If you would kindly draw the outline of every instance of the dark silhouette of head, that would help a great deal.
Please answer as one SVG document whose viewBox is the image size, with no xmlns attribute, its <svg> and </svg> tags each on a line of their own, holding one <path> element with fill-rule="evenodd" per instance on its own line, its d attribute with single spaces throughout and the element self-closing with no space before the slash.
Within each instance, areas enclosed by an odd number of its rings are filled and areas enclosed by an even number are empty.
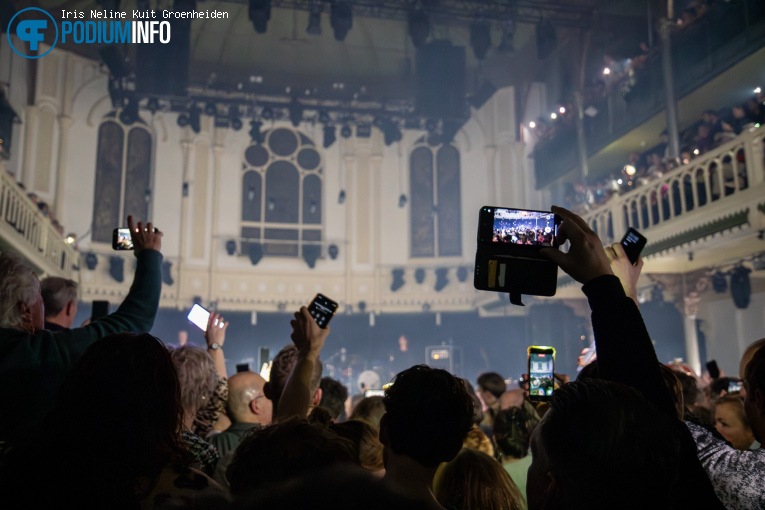
<svg viewBox="0 0 765 510">
<path fill-rule="evenodd" d="M 444 370 L 431 368 L 425 365 L 416 365 L 400 373 L 395 377 L 394 382 L 386 391 L 384 401 L 386 412 L 381 421 L 381 441 L 392 449 L 394 453 L 410 457 L 423 467 L 435 468 L 442 462 L 448 462 L 460 451 L 464 438 L 473 425 L 473 401 L 461 380 Z"/>
<path fill-rule="evenodd" d="M 502 454 L 503 458 L 507 457 L 511 458 L 520 459 L 526 456 L 530 447 L 530 440 L 533 432 L 539 420 L 522 407 L 514 407 L 499 411 L 493 422 L 493 433 L 496 444 Z"/>
<path fill-rule="evenodd" d="M 670 508 L 680 475 L 680 444 L 676 432 L 677 418 L 661 413 L 632 388 L 614 382 L 586 379 L 561 386 L 548 402 L 550 408 L 536 429 L 532 442 L 533 461 L 528 474 L 527 491 L 529 510 L 536 510 L 543 507 L 593 510 L 619 508 Z M 600 480 L 597 490 L 590 491 L 583 498 L 581 491 L 593 480 Z"/>
<path fill-rule="evenodd" d="M 329 410 L 334 420 L 338 419 L 344 409 L 344 405 L 348 395 L 348 391 L 346 387 L 338 381 L 329 377 L 321 378 L 320 385 L 322 392 L 321 400 L 319 405 Z"/>
<path fill-rule="evenodd" d="M 264 395 L 273 402 L 273 412 L 275 417 L 277 412 L 279 400 L 282 394 L 288 378 L 297 361 L 298 355 L 298 348 L 293 344 L 289 344 L 280 350 L 273 360 L 269 380 L 264 387 Z M 316 392 L 320 388 L 320 383 L 322 372 L 322 363 L 320 359 L 314 365 L 314 372 L 311 378 L 311 393 L 315 398 Z"/>
</svg>

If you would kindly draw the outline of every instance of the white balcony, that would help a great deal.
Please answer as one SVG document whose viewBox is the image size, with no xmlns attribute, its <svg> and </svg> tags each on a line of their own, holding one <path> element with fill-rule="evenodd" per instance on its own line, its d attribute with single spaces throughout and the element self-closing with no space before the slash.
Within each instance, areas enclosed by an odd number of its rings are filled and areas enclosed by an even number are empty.
<svg viewBox="0 0 765 510">
<path fill-rule="evenodd" d="M 765 163 L 764 158 L 765 128 L 752 128 L 731 141 L 665 174 L 660 178 L 622 195 L 614 197 L 601 206 L 582 216 L 606 245 L 619 241 L 628 227 L 634 227 L 649 239 L 643 253 L 645 264 L 643 273 L 682 272 L 733 262 L 765 251 L 765 242 L 761 238 L 765 229 Z M 559 286 L 571 282 L 570 278 L 561 275 Z M 573 297 L 564 291 L 561 297 Z"/>
<path fill-rule="evenodd" d="M 2 249 L 15 251 L 25 258 L 38 272 L 48 276 L 55 276 L 73 279 L 78 279 L 74 276 L 77 259 L 77 253 L 54 228 L 49 218 L 45 216 L 0 164 L 0 245 Z"/>
</svg>

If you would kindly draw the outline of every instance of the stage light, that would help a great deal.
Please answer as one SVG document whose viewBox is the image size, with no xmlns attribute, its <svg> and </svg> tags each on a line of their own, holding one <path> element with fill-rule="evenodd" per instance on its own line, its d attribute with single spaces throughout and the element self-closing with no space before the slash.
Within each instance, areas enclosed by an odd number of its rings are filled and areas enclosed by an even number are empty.
<svg viewBox="0 0 765 510">
<path fill-rule="evenodd" d="M 322 35 L 321 22 L 321 17 L 322 7 L 317 0 L 314 0 L 309 14 L 309 18 L 308 25 L 306 29 L 306 32 L 311 35 Z"/>
<path fill-rule="evenodd" d="M 76 240 L 76 234 L 72 233 L 69 233 L 65 239 L 65 242 L 68 244 L 73 244 Z"/>
<path fill-rule="evenodd" d="M 119 115 L 119 119 L 123 124 L 128 126 L 133 124 L 139 119 L 138 110 L 138 100 L 135 98 L 131 98 L 128 103 L 121 111 Z"/>
<path fill-rule="evenodd" d="M 162 278 L 162 282 L 168 286 L 172 286 L 174 282 L 171 272 L 172 262 L 168 261 L 163 261 L 161 269 Z"/>
<path fill-rule="evenodd" d="M 341 136 L 344 138 L 350 138 L 352 135 L 352 130 L 350 126 L 346 124 L 342 126 L 341 131 Z"/>
<path fill-rule="evenodd" d="M 617 182 L 617 184 L 621 185 L 623 184 L 623 180 L 622 179 L 618 179 Z"/>
<path fill-rule="evenodd" d="M 421 8 L 415 8 L 410 13 L 408 27 L 410 37 L 415 48 L 419 48 L 425 44 L 429 36 L 430 30 L 430 24 L 428 15 Z"/>
<path fill-rule="evenodd" d="M 559 109 L 559 113 L 561 114 L 565 114 L 566 110 L 566 108 L 562 106 Z"/>
<path fill-rule="evenodd" d="M 529 124 L 529 126 L 532 130 L 533 129 L 536 127 L 536 123 L 533 121 L 532 120 Z"/>
<path fill-rule="evenodd" d="M 177 119 L 177 123 L 179 127 L 183 128 L 189 125 L 190 120 L 187 114 L 180 114 Z"/>
<path fill-rule="evenodd" d="M 249 132 L 249 136 L 250 136 L 253 143 L 261 144 L 263 141 L 262 133 L 261 132 L 262 122 L 254 120 L 250 122 L 251 128 Z"/>
<path fill-rule="evenodd" d="M 556 118 L 557 120 L 557 114 L 554 112 L 553 111 L 550 115 L 551 119 L 555 120 Z"/>
<path fill-rule="evenodd" d="M 718 271 L 711 276 L 712 286 L 715 293 L 722 294 L 726 292 L 728 288 L 728 286 L 725 274 L 719 271 Z"/>
<path fill-rule="evenodd" d="M 407 197 L 405 194 L 401 194 L 399 198 L 399 208 L 404 208 L 407 202 Z"/>
<path fill-rule="evenodd" d="M 635 175 L 636 171 L 636 168 L 632 165 L 631 165 L 627 164 L 629 165 L 625 165 L 624 170 L 627 175 L 631 176 Z"/>
<path fill-rule="evenodd" d="M 336 140 L 336 130 L 335 126 L 324 126 L 323 131 L 323 147 L 326 149 L 333 145 Z"/>
<path fill-rule="evenodd" d="M 390 288 L 392 292 L 395 292 L 404 286 L 405 282 L 403 278 L 404 274 L 404 269 L 392 269 L 392 282 Z"/>
<path fill-rule="evenodd" d="M 749 274 L 751 273 L 751 270 L 743 266 L 737 266 L 730 271 L 730 287 L 731 293 L 735 306 L 740 309 L 747 309 L 750 303 L 751 291 L 751 286 Z"/>
<path fill-rule="evenodd" d="M 228 240 L 225 245 L 227 254 L 232 257 L 236 252 L 237 245 L 235 240 Z"/>
<path fill-rule="evenodd" d="M 475 56 L 479 60 L 484 60 L 491 44 L 490 28 L 488 22 L 482 20 L 471 23 L 470 32 L 470 44 Z"/>
<path fill-rule="evenodd" d="M 304 262 L 306 262 L 309 268 L 313 269 L 315 266 L 317 260 L 320 256 L 320 251 L 321 247 L 318 245 L 304 245 L 302 249 Z"/>
<path fill-rule="evenodd" d="M 156 98 L 152 98 L 148 100 L 147 104 L 147 108 L 151 113 L 153 116 L 160 109 L 160 105 L 158 100 Z"/>
<path fill-rule="evenodd" d="M 249 18 L 256 32 L 260 34 L 266 33 L 268 23 L 270 19 L 271 9 L 271 0 L 249 0 Z"/>
<path fill-rule="evenodd" d="M 418 284 L 422 284 L 425 278 L 425 270 L 421 268 L 419 268 L 414 272 L 415 280 Z"/>
<path fill-rule="evenodd" d="M 124 281 L 124 259 L 120 257 L 110 257 L 110 264 L 109 273 L 116 282 L 121 283 Z"/>
<path fill-rule="evenodd" d="M 260 260 L 261 260 L 263 256 L 263 252 L 262 247 L 260 243 L 249 243 L 249 255 L 252 265 L 257 265 Z"/>
<path fill-rule="evenodd" d="M 507 20 L 503 27 L 502 38 L 498 47 L 497 48 L 498 51 L 506 54 L 515 52 L 514 42 L 515 32 L 515 25 L 513 20 Z"/>
<path fill-rule="evenodd" d="M 340 190 L 338 197 L 338 202 L 339 204 L 343 204 L 346 198 L 346 194 L 344 190 Z"/>
<path fill-rule="evenodd" d="M 288 108 L 289 112 L 289 117 L 291 122 L 293 126 L 298 128 L 303 119 L 303 105 L 295 98 L 293 98 Z"/>
<path fill-rule="evenodd" d="M 439 268 L 435 270 L 436 278 L 436 283 L 434 289 L 436 292 L 440 292 L 442 290 L 447 286 L 449 282 L 448 275 L 448 268 Z"/>
<path fill-rule="evenodd" d="M 334 260 L 338 257 L 339 253 L 339 249 L 337 245 L 333 244 L 328 247 L 328 253 L 331 259 Z"/>
<path fill-rule="evenodd" d="M 325 125 L 330 123 L 331 121 L 331 117 L 329 114 L 326 110 L 321 110 L 318 115 L 318 119 L 320 123 L 325 124 Z"/>
<path fill-rule="evenodd" d="M 610 68 L 606 67 L 605 69 L 604 67 L 603 74 L 606 75 L 610 75 L 611 73 L 611 72 Z"/>
<path fill-rule="evenodd" d="M 335 40 L 342 42 L 346 37 L 349 31 L 352 27 L 352 8 L 350 4 L 342 0 L 336 0 L 331 7 L 330 20 L 334 35 Z"/>
<path fill-rule="evenodd" d="M 693 152 L 694 154 L 695 155 L 699 155 L 700 152 L 698 148 L 696 150 L 695 148 Z"/>
<path fill-rule="evenodd" d="M 189 112 L 189 124 L 191 128 L 194 132 L 198 134 L 201 130 L 201 110 L 196 106 L 192 106 Z"/>
<path fill-rule="evenodd" d="M 754 89 L 754 93 L 756 94 L 760 94 L 762 90 L 761 87 L 757 87 Z"/>
</svg>

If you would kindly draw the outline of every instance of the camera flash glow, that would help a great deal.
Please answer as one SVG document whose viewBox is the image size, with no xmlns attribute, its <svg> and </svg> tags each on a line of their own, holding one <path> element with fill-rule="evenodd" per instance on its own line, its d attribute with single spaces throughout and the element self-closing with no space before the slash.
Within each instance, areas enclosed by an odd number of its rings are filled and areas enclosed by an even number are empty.
<svg viewBox="0 0 765 510">
<path fill-rule="evenodd" d="M 694 149 L 693 153 L 696 155 L 699 155 L 700 152 L 699 149 Z"/>
<path fill-rule="evenodd" d="M 632 176 L 633 175 L 636 173 L 636 168 L 632 165 L 626 165 L 624 168 L 624 169 L 627 174 L 628 175 Z"/>
<path fill-rule="evenodd" d="M 536 123 L 533 121 L 529 123 L 529 127 L 532 129 L 534 129 L 536 127 Z"/>
<path fill-rule="evenodd" d="M 761 93 L 761 89 L 760 87 L 756 87 L 754 90 L 754 93 L 757 94 Z"/>
<path fill-rule="evenodd" d="M 550 116 L 551 118 L 551 119 L 555 120 L 557 118 L 557 114 L 554 112 L 552 112 Z"/>
<path fill-rule="evenodd" d="M 603 74 L 606 75 L 610 75 L 611 71 L 610 68 L 606 67 L 605 69 L 604 67 Z"/>
<path fill-rule="evenodd" d="M 559 113 L 562 114 L 564 114 L 566 112 L 566 108 L 562 106 L 559 109 Z"/>
<path fill-rule="evenodd" d="M 623 180 L 622 179 L 618 179 L 617 182 L 620 186 L 621 185 L 623 184 Z"/>
</svg>

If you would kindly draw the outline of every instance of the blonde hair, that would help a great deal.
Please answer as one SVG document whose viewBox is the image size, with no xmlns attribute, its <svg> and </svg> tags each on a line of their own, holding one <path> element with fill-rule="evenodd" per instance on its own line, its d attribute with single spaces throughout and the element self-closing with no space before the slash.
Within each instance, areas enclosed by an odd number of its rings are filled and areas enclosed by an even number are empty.
<svg viewBox="0 0 765 510">
<path fill-rule="evenodd" d="M 474 425 L 463 440 L 463 448 L 467 448 L 480 451 L 492 457 L 494 456 L 494 448 L 489 438 L 478 426 Z"/>
<path fill-rule="evenodd" d="M 29 306 L 34 305 L 40 290 L 39 280 L 35 272 L 19 255 L 7 251 L 0 253 L 0 328 L 13 328 L 21 325 L 22 319 L 19 303 L 23 303 Z"/>
<path fill-rule="evenodd" d="M 178 374 L 181 396 L 181 402 L 186 413 L 196 414 L 198 410 L 203 408 L 215 389 L 218 379 L 213 360 L 207 352 L 199 347 L 184 346 L 171 351 L 172 360 Z"/>
</svg>

